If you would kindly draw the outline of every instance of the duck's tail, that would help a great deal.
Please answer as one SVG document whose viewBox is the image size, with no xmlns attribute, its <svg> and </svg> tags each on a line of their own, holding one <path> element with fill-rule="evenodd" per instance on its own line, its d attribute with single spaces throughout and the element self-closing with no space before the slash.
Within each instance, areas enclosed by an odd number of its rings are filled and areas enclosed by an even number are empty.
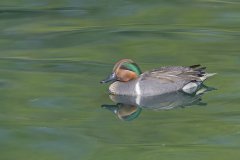
<svg viewBox="0 0 240 160">
<path fill-rule="evenodd" d="M 201 78 L 200 76 L 201 81 L 203 81 L 210 77 L 211 77 L 217 74 L 218 73 L 205 73 Z"/>
</svg>

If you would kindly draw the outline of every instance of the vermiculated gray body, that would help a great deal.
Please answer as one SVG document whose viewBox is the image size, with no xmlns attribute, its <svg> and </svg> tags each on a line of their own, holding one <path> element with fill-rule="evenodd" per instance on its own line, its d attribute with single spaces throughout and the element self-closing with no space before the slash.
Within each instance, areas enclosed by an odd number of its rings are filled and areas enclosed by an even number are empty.
<svg viewBox="0 0 240 160">
<path fill-rule="evenodd" d="M 111 84 L 109 88 L 110 93 L 118 95 L 125 95 L 138 96 L 136 95 L 147 96 L 158 95 L 178 91 L 184 88 L 188 88 L 188 85 L 191 81 L 195 86 L 194 90 L 198 89 L 196 88 L 211 74 L 208 74 L 203 71 L 206 68 L 196 68 L 199 66 L 185 67 L 178 66 L 174 66 L 172 67 L 162 67 L 158 69 L 153 69 L 155 70 L 145 72 L 138 77 L 137 79 L 129 81 L 130 82 L 121 82 L 117 81 Z M 192 86 L 190 85 L 189 85 L 190 88 Z"/>
<path fill-rule="evenodd" d="M 138 78 L 139 79 L 133 80 L 131 81 L 126 83 L 122 82 L 114 82 L 109 88 L 110 93 L 118 95 L 134 95 L 132 96 L 138 95 L 145 96 L 158 95 L 172 92 L 180 90 L 184 85 L 186 83 L 181 82 L 175 83 L 166 83 L 162 81 L 158 81 L 150 79 L 142 81 Z M 140 94 L 137 93 L 137 89 L 136 88 L 137 83 L 139 83 Z"/>
</svg>

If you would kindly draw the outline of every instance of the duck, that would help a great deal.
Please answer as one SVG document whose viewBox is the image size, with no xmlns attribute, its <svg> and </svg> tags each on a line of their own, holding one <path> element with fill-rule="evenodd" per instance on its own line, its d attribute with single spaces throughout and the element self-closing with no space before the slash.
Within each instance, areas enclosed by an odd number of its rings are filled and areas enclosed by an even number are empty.
<svg viewBox="0 0 240 160">
<path fill-rule="evenodd" d="M 106 78 L 99 83 L 111 83 L 109 87 L 109 93 L 113 95 L 139 96 L 151 96 L 160 95 L 168 93 L 180 91 L 188 94 L 192 94 L 196 92 L 200 87 L 206 79 L 215 75 L 217 73 L 209 73 L 205 72 L 206 68 L 201 66 L 200 64 L 188 66 L 165 66 L 147 71 L 142 72 L 139 66 L 133 60 L 129 59 L 122 59 L 115 64 L 113 68 L 112 73 Z"/>
</svg>

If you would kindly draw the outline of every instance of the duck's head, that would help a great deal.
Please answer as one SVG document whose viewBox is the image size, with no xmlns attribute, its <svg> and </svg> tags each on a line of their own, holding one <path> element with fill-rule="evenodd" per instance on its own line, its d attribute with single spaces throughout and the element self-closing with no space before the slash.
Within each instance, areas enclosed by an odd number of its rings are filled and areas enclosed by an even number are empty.
<svg viewBox="0 0 240 160">
<path fill-rule="evenodd" d="M 137 64 L 132 61 L 133 60 L 127 59 L 123 59 L 119 61 L 115 64 L 115 65 L 111 74 L 105 79 L 100 82 L 103 83 L 112 82 L 116 81 L 127 82 L 136 78 L 141 74 L 141 71 Z"/>
</svg>

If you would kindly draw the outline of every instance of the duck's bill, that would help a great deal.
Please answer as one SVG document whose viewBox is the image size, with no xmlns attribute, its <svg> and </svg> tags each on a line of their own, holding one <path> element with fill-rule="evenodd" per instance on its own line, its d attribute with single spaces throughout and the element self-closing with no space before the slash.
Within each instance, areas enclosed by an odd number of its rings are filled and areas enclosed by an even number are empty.
<svg viewBox="0 0 240 160">
<path fill-rule="evenodd" d="M 116 77 L 117 78 L 115 73 L 110 74 L 106 79 L 105 79 L 100 82 L 101 83 L 106 83 L 116 81 Z"/>
</svg>

